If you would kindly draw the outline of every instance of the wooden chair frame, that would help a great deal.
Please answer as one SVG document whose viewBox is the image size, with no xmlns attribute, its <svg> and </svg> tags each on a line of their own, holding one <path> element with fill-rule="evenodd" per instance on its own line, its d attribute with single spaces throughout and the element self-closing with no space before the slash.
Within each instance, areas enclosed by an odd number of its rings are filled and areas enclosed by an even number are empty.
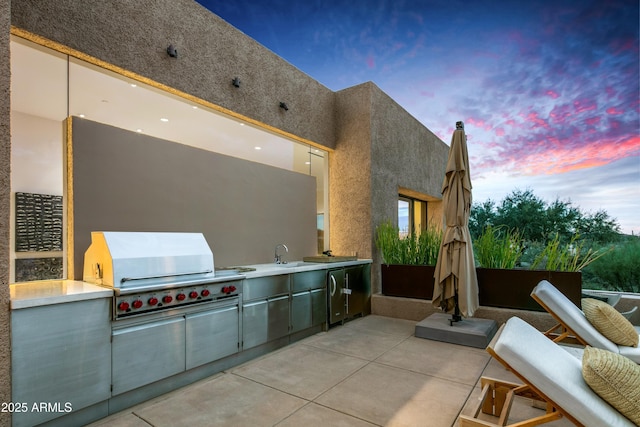
<svg viewBox="0 0 640 427">
<path fill-rule="evenodd" d="M 560 419 L 564 416 L 578 427 L 585 427 L 581 423 L 561 408 L 538 389 L 528 383 L 527 379 L 523 377 L 495 353 L 493 346 L 502 332 L 504 325 L 503 324 L 486 349 L 488 353 L 521 380 L 523 384 L 507 382 L 485 377 L 480 378 L 482 390 L 480 400 L 472 412 L 472 416 L 459 415 L 459 427 L 532 427 Z M 507 425 L 513 401 L 516 396 L 528 398 L 545 405 L 546 411 L 544 415 L 513 423 Z M 478 419 L 480 412 L 498 417 L 497 423 Z"/>
<path fill-rule="evenodd" d="M 557 343 L 568 340 L 574 343 L 576 342 L 584 347 L 589 344 L 573 330 L 566 325 L 555 312 L 548 307 L 537 295 L 531 293 L 531 297 L 539 304 L 559 323 L 543 333 L 553 341 Z M 559 332 L 553 332 L 559 330 Z"/>
</svg>

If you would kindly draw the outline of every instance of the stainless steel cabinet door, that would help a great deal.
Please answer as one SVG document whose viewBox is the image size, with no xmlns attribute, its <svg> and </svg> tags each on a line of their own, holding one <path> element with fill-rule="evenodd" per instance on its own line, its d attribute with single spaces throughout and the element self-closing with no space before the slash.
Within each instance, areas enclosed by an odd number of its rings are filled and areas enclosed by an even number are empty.
<svg viewBox="0 0 640 427">
<path fill-rule="evenodd" d="M 120 329 L 114 330 L 112 340 L 112 373 L 113 389 L 112 393 L 114 396 L 136 388 L 181 372 L 185 370 L 185 317 L 166 319 Z"/>
<path fill-rule="evenodd" d="M 333 270 L 328 272 L 328 280 L 329 320 L 331 324 L 343 321 L 345 318 L 345 296 L 344 292 L 345 272 L 343 268 L 338 270 Z"/>
<path fill-rule="evenodd" d="M 235 353 L 239 351 L 239 307 L 234 305 L 204 312 L 186 315 L 186 369 L 190 369 Z"/>
<path fill-rule="evenodd" d="M 291 308 L 291 324 L 292 328 L 291 332 L 297 332 L 308 328 L 312 326 L 312 300 L 310 291 L 306 291 L 298 293 L 292 295 Z"/>
<path fill-rule="evenodd" d="M 327 322 L 327 304 L 326 289 L 322 288 L 323 289 L 315 289 L 311 291 L 312 317 L 312 326 L 320 325 Z"/>
<path fill-rule="evenodd" d="M 11 334 L 12 338 L 11 367 L 12 402 L 26 402 L 30 410 L 34 402 L 69 402 L 75 411 L 110 398 L 111 356 L 110 348 L 111 326 L 111 299 L 106 298 L 14 310 L 11 313 Z M 46 411 L 30 411 L 24 412 L 14 412 L 13 416 L 13 426 L 33 426 L 66 414 Z"/>
<path fill-rule="evenodd" d="M 267 342 L 268 338 L 268 303 L 266 299 L 248 303 L 243 305 L 243 320 L 242 324 L 243 332 L 243 349 L 247 349 Z"/>
<path fill-rule="evenodd" d="M 349 267 L 345 269 L 346 281 L 350 290 L 347 300 L 348 303 L 346 317 L 353 317 L 357 315 L 363 314 L 364 310 L 365 297 L 364 293 L 365 291 L 363 283 L 363 270 L 362 266 L 358 266 L 354 267 Z"/>
<path fill-rule="evenodd" d="M 289 303 L 289 296 L 287 295 L 274 298 L 268 300 L 268 340 L 271 340 L 286 336 L 289 332 L 289 318 L 290 314 Z"/>
</svg>

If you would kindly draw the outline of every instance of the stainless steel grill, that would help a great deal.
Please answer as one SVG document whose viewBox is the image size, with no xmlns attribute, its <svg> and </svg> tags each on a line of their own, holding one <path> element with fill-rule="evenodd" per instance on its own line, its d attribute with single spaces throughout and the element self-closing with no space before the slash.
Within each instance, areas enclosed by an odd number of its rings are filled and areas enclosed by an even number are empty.
<svg viewBox="0 0 640 427">
<path fill-rule="evenodd" d="M 111 232 L 93 232 L 91 238 L 92 242 L 85 254 L 83 280 L 92 283 L 114 289 L 113 316 L 114 320 L 168 309 L 237 297 L 241 294 L 242 276 L 233 271 L 215 272 L 214 257 L 202 233 Z"/>
</svg>

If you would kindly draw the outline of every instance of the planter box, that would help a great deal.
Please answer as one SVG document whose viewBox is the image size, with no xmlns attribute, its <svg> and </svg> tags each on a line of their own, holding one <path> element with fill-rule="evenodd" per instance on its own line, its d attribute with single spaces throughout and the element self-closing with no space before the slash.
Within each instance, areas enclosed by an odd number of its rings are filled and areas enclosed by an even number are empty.
<svg viewBox="0 0 640 427">
<path fill-rule="evenodd" d="M 382 294 L 389 296 L 404 297 L 430 300 L 433 298 L 435 266 L 421 265 L 397 265 L 393 264 L 389 265 L 381 264 L 382 290 Z"/>
<path fill-rule="evenodd" d="M 520 309 L 524 310 L 545 311 L 530 295 L 534 287 L 542 280 L 547 280 L 572 301 L 577 307 L 581 307 L 582 283 L 581 272 L 564 272 L 536 270 L 476 268 L 477 273 L 480 305 L 485 306 Z"/>
<path fill-rule="evenodd" d="M 541 280 L 547 280 L 557 288 L 577 306 L 581 308 L 582 286 L 581 272 L 565 272 L 517 269 L 498 269 L 476 268 L 479 291 L 479 302 L 481 306 L 508 308 L 523 310 L 545 311 L 530 295 L 532 290 Z M 389 265 L 381 264 L 382 294 L 388 296 L 402 297 L 429 300 L 433 298 L 435 266 L 407 265 Z"/>
</svg>

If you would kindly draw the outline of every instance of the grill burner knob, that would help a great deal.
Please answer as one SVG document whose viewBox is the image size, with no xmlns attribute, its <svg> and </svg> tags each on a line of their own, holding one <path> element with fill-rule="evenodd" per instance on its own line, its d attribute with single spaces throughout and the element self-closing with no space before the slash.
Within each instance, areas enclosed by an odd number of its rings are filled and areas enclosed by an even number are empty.
<svg viewBox="0 0 640 427">
<path fill-rule="evenodd" d="M 151 297 L 148 301 L 149 305 L 154 306 L 158 304 L 158 299 L 155 297 Z"/>
<path fill-rule="evenodd" d="M 123 301 L 118 304 L 118 309 L 121 311 L 125 311 L 129 309 L 129 303 L 125 301 Z"/>
<path fill-rule="evenodd" d="M 230 291 L 229 287 L 225 286 L 221 289 L 222 293 L 229 294 L 230 292 Z"/>
<path fill-rule="evenodd" d="M 196 291 L 192 291 L 189 293 L 189 297 L 192 299 L 194 299 L 198 297 L 198 293 Z"/>
<path fill-rule="evenodd" d="M 237 288 L 235 286 L 231 285 L 230 287 L 229 285 L 229 291 L 231 292 L 235 292 Z"/>
<path fill-rule="evenodd" d="M 185 300 L 186 296 L 185 294 L 181 293 L 177 295 L 176 298 L 178 301 L 182 301 Z"/>
<path fill-rule="evenodd" d="M 135 300 L 132 304 L 133 308 L 138 309 L 142 307 L 143 306 L 143 302 L 140 300 Z"/>
<path fill-rule="evenodd" d="M 172 302 L 173 298 L 171 297 L 173 296 L 167 295 L 163 297 L 162 300 L 164 303 L 168 303 Z"/>
<path fill-rule="evenodd" d="M 210 291 L 207 289 L 205 289 L 201 291 L 201 295 L 204 297 L 206 297 L 210 295 Z"/>
</svg>

